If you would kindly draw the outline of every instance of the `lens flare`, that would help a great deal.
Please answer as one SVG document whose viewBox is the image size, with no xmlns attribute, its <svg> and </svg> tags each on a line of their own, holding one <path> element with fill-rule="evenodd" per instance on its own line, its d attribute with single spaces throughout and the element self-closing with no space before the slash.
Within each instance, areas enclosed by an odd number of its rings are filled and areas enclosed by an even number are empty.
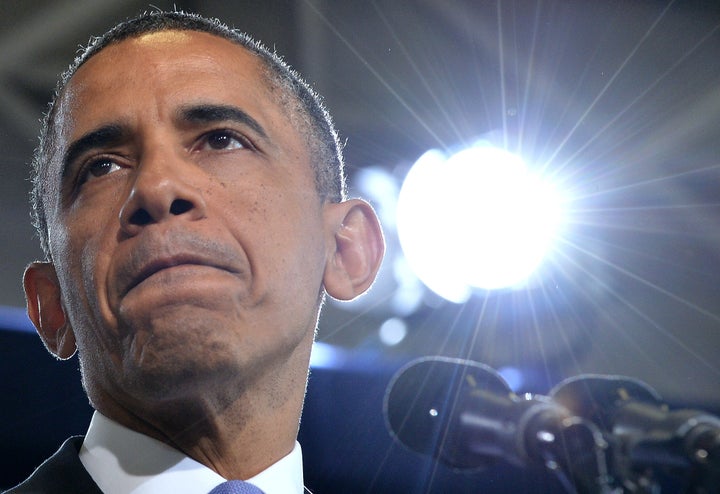
<svg viewBox="0 0 720 494">
<path fill-rule="evenodd" d="M 477 145 L 448 156 L 437 150 L 429 151 L 419 158 L 407 174 L 399 195 L 397 207 L 397 226 L 400 243 L 408 262 L 419 278 L 432 290 L 445 299 L 458 303 L 466 301 L 475 289 L 491 290 L 516 286 L 523 283 L 539 266 L 552 245 L 562 221 L 561 200 L 555 188 L 546 180 L 532 172 L 519 157 L 503 149 L 487 145 Z"/>
</svg>

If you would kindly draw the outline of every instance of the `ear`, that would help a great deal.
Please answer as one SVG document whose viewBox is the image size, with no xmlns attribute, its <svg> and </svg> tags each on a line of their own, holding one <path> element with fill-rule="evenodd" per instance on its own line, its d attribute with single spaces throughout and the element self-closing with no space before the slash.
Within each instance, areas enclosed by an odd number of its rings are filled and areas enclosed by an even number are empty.
<svg viewBox="0 0 720 494">
<path fill-rule="evenodd" d="M 340 300 L 350 300 L 365 292 L 373 283 L 382 261 L 385 245 L 379 221 L 373 209 L 367 202 L 357 199 L 343 202 L 326 204 L 325 219 L 330 232 L 329 245 L 330 250 L 323 280 L 326 292 L 331 296 Z"/>
<path fill-rule="evenodd" d="M 54 265 L 46 262 L 33 262 L 25 270 L 23 281 L 27 304 L 27 313 L 48 350 L 60 359 L 64 360 L 72 357 L 76 350 L 75 334 L 67 321 L 61 299 L 61 292 Z"/>
</svg>

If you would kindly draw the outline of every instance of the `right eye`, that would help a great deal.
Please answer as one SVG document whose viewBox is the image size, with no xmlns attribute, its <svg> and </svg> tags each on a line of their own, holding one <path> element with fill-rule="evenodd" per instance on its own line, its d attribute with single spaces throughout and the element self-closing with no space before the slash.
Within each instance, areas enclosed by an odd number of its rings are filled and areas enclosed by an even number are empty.
<svg viewBox="0 0 720 494">
<path fill-rule="evenodd" d="M 96 178 L 114 173 L 122 168 L 116 161 L 109 157 L 99 157 L 91 160 L 86 164 L 81 173 L 79 179 L 79 183 L 83 183 Z"/>
</svg>

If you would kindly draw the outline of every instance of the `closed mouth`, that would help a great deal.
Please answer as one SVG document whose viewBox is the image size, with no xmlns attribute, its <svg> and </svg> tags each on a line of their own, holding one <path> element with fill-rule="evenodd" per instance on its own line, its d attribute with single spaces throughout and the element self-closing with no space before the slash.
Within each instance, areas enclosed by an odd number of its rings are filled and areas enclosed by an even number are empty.
<svg viewBox="0 0 720 494">
<path fill-rule="evenodd" d="M 219 265 L 214 262 L 208 262 L 207 259 L 198 258 L 197 256 L 185 255 L 178 255 L 167 258 L 156 259 L 144 265 L 125 288 L 122 294 L 126 294 L 143 282 L 154 275 L 164 270 L 180 266 L 204 266 L 225 271 L 232 274 L 237 274 L 237 272 L 230 269 L 226 266 Z"/>
</svg>

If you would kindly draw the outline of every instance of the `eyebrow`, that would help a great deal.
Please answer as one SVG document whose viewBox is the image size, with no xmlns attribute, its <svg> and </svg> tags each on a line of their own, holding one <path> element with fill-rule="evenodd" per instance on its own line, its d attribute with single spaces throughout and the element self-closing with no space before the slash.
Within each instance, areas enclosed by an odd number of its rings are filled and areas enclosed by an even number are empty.
<svg viewBox="0 0 720 494">
<path fill-rule="evenodd" d="M 70 144 L 63 157 L 62 177 L 67 176 L 73 163 L 78 157 L 92 149 L 109 147 L 121 144 L 128 138 L 129 132 L 127 125 L 111 123 L 88 132 Z M 225 121 L 231 121 L 244 124 L 264 139 L 268 138 L 267 134 L 262 126 L 246 112 L 236 107 L 227 105 L 201 104 L 181 108 L 178 112 L 180 121 L 191 123 L 215 123 Z"/>
<path fill-rule="evenodd" d="M 85 134 L 70 144 L 63 157 L 62 177 L 66 177 L 72 164 L 77 158 L 91 149 L 107 147 L 117 145 L 125 140 L 128 134 L 128 130 L 125 125 L 112 123 L 104 125 Z"/>
<path fill-rule="evenodd" d="M 225 121 L 230 121 L 239 123 L 245 125 L 265 140 L 268 136 L 263 127 L 252 117 L 247 113 L 239 108 L 227 105 L 204 104 L 193 106 L 183 107 L 178 111 L 180 120 L 189 123 L 215 123 Z"/>
</svg>

